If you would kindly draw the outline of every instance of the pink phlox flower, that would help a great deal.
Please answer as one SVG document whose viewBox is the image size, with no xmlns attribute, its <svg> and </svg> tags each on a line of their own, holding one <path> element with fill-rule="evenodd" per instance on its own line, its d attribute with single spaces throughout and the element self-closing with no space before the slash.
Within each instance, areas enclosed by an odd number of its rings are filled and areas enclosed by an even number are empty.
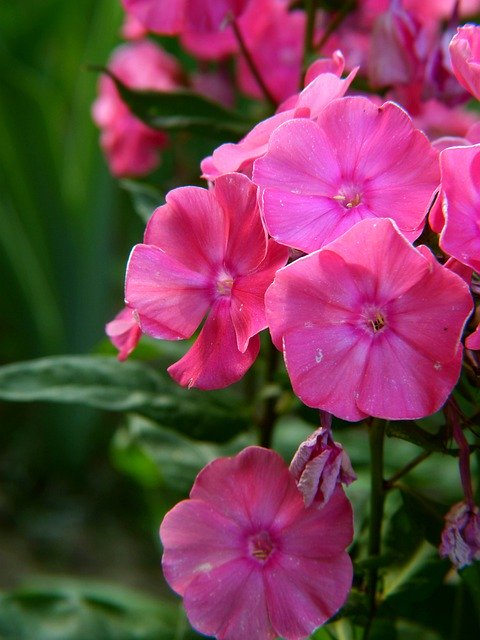
<svg viewBox="0 0 480 640">
<path fill-rule="evenodd" d="M 274 343 L 283 353 L 294 392 L 306 405 L 324 410 L 346 420 L 355 421 L 371 416 L 389 419 L 417 419 L 433 413 L 443 405 L 458 380 L 462 357 L 461 334 L 473 306 L 469 288 L 459 276 L 439 264 L 429 249 L 423 246 L 414 249 L 391 219 L 365 219 L 323 249 L 301 258 L 278 271 L 266 294 L 267 318 Z"/>
<path fill-rule="evenodd" d="M 212 190 L 195 187 L 182 187 L 167 193 L 166 204 L 156 209 L 147 226 L 144 243 L 133 248 L 127 268 L 125 295 L 126 303 L 135 309 L 143 332 L 158 339 L 177 340 L 191 337 L 206 315 L 205 322 L 196 340 L 184 357 L 167 370 L 180 385 L 208 389 L 225 387 L 240 379 L 255 360 L 259 349 L 259 331 L 265 328 L 264 294 L 278 268 L 287 263 L 288 250 L 268 239 L 259 214 L 255 186 L 242 174 L 227 174 L 217 180 Z"/>
<path fill-rule="evenodd" d="M 146 29 L 142 22 L 140 22 L 132 13 L 126 13 L 124 21 L 121 30 L 121 34 L 124 39 L 129 40 L 136 40 L 144 38 L 148 35 L 148 29 Z"/>
<path fill-rule="evenodd" d="M 476 145 L 446 148 L 440 155 L 441 179 L 441 196 L 442 210 L 445 221 L 440 237 L 440 246 L 445 253 L 455 258 L 476 271 L 480 271 L 480 143 Z"/>
<path fill-rule="evenodd" d="M 242 23 L 242 33 L 247 48 L 251 57 L 262 74 L 262 78 L 275 100 L 279 103 L 298 91 L 301 72 L 301 65 L 303 49 L 303 37 L 305 29 L 306 15 L 304 11 L 298 10 L 290 11 L 284 0 L 257 0 L 254 12 L 247 12 Z M 264 97 L 262 91 L 243 56 L 238 60 L 237 74 L 240 89 L 248 95 L 260 99 Z"/>
<path fill-rule="evenodd" d="M 466 337 L 465 346 L 469 349 L 475 351 L 480 351 L 480 323 L 476 329 L 473 333 Z"/>
<path fill-rule="evenodd" d="M 307 252 L 318 249 L 335 239 L 362 219 L 392 217 L 403 233 L 412 241 L 420 235 L 429 203 L 439 182 L 438 155 L 422 132 L 416 129 L 407 113 L 394 103 L 388 102 L 379 107 L 365 97 L 342 97 L 327 104 L 320 113 L 316 122 L 306 119 L 291 120 L 278 127 L 271 135 L 267 153 L 255 161 L 252 180 L 262 189 L 262 208 L 268 231 L 277 241 Z"/>
<path fill-rule="evenodd" d="M 352 82 L 357 70 L 355 68 L 346 79 L 341 79 L 337 73 L 327 72 L 316 75 L 312 70 L 313 79 L 298 95 L 288 100 L 280 106 L 274 115 L 258 124 L 238 143 L 226 143 L 217 148 L 210 157 L 203 160 L 201 164 L 203 178 L 213 180 L 224 173 L 235 171 L 241 172 L 251 176 L 253 162 L 267 151 L 269 139 L 273 131 L 284 122 L 296 118 L 307 118 L 316 119 L 324 107 L 333 100 L 344 95 Z M 337 51 L 336 58 L 331 67 L 342 74 L 343 65 Z"/>
<path fill-rule="evenodd" d="M 464 137 L 468 131 L 478 120 L 478 116 L 473 112 L 468 110 L 462 105 L 458 105 L 454 107 L 449 107 L 445 104 L 435 99 L 431 99 L 425 102 L 418 102 L 413 110 L 410 110 L 410 106 L 403 100 L 401 96 L 397 96 L 401 104 L 406 106 L 411 114 L 416 127 L 422 130 L 431 140 L 443 136 L 457 136 Z"/>
<path fill-rule="evenodd" d="M 234 457 L 217 459 L 205 467 L 198 475 L 188 500 L 179 503 L 166 515 L 159 530 L 164 550 L 162 562 L 165 578 L 175 592 L 183 596 L 186 613 L 193 627 L 202 633 L 224 639 L 272 640 L 278 636 L 291 640 L 306 638 L 319 626 L 325 623 L 343 605 L 351 585 L 352 565 L 345 548 L 351 542 L 353 533 L 351 506 L 339 486 L 325 505 L 305 508 L 302 496 L 284 461 L 273 451 L 257 447 L 249 447 Z"/>
<path fill-rule="evenodd" d="M 238 46 L 228 22 L 232 18 L 241 19 L 242 14 L 248 9 L 249 4 L 257 4 L 249 0 L 121 0 L 126 11 L 132 14 L 152 32 L 165 35 L 180 35 L 183 46 L 190 52 L 199 57 L 209 59 L 216 59 L 236 51 Z"/>
<path fill-rule="evenodd" d="M 118 350 L 118 360 L 122 361 L 126 359 L 136 347 L 140 339 L 142 333 L 134 310 L 128 307 L 124 307 L 115 317 L 113 320 L 106 324 L 105 329 L 107 335 L 112 343 Z"/>
<path fill-rule="evenodd" d="M 476 560 L 480 560 L 480 509 L 475 505 L 471 505 L 464 501 L 454 504 L 445 517 L 445 526 L 442 533 L 440 549 L 439 549 L 441 557 L 448 557 L 456 568 L 460 569 L 471 564 Z"/>
<path fill-rule="evenodd" d="M 342 483 L 351 484 L 356 478 L 349 458 L 340 443 L 334 442 L 331 431 L 331 415 L 322 411 L 322 426 L 309 436 L 305 441 L 301 443 L 290 464 L 290 472 L 296 480 L 299 489 L 303 495 L 306 508 L 316 501 L 320 506 L 328 502 L 337 486 Z"/>
<path fill-rule="evenodd" d="M 115 176 L 130 176 L 145 175 L 159 164 L 159 151 L 168 144 L 165 133 L 151 129 L 133 115 L 121 99 L 113 82 L 109 77 L 102 76 L 99 83 L 99 95 L 92 108 L 93 119 L 101 129 L 101 145 L 107 157 L 110 169 Z M 146 40 L 139 40 L 122 45 L 114 51 L 108 65 L 109 69 L 127 86 L 134 89 L 148 89 L 160 91 L 169 91 L 181 85 L 181 69 L 175 59 L 153 42 Z"/>
<path fill-rule="evenodd" d="M 480 26 L 472 24 L 468 24 L 458 28 L 456 33 L 452 39 L 449 46 L 453 71 L 459 83 L 472 95 L 476 98 L 480 100 Z"/>
</svg>

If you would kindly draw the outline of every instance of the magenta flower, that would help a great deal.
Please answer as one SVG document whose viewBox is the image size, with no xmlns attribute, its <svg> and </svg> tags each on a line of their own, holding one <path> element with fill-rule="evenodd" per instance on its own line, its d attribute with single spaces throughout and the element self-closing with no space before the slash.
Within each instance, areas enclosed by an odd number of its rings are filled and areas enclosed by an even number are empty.
<svg viewBox="0 0 480 640">
<path fill-rule="evenodd" d="M 356 74 L 356 69 L 345 79 L 340 78 L 343 71 L 344 61 L 340 53 L 336 52 L 331 60 L 323 59 L 314 62 L 307 73 L 308 85 L 297 95 L 293 96 L 280 106 L 274 115 L 259 123 L 238 143 L 226 143 L 217 148 L 212 155 L 201 162 L 203 177 L 213 180 L 224 173 L 236 171 L 251 175 L 254 160 L 260 157 L 266 153 L 272 132 L 283 123 L 294 118 L 307 118 L 316 119 L 325 106 L 335 99 L 344 96 Z"/>
<path fill-rule="evenodd" d="M 111 172 L 116 176 L 132 176 L 145 175 L 159 164 L 159 151 L 167 145 L 167 137 L 163 132 L 151 129 L 133 115 L 121 99 L 113 81 L 104 75 L 99 82 L 99 95 L 92 108 L 93 119 L 101 129 L 101 146 L 106 155 Z M 109 69 L 128 87 L 136 89 L 150 89 L 160 91 L 168 91 L 180 85 L 181 70 L 175 59 L 151 41 L 141 40 L 122 45 L 114 51 L 108 65 Z"/>
<path fill-rule="evenodd" d="M 304 119 L 291 120 L 278 127 L 270 137 L 268 152 L 254 163 L 253 180 L 263 191 L 263 211 L 269 233 L 278 241 L 309 253 L 330 242 L 352 227 L 357 222 L 366 218 L 392 217 L 410 241 L 419 237 L 431 197 L 439 182 L 438 155 L 424 135 L 414 127 L 410 117 L 396 104 L 389 102 L 380 107 L 364 97 L 343 97 L 328 103 L 318 116 L 317 122 Z"/>
<path fill-rule="evenodd" d="M 440 155 L 441 179 L 442 191 L 441 195 L 442 209 L 445 220 L 445 224 L 440 237 L 440 247 L 449 255 L 476 271 L 480 271 L 480 236 L 479 232 L 480 220 L 480 144 L 468 146 L 447 148 Z"/>
<path fill-rule="evenodd" d="M 352 565 L 345 548 L 351 542 L 353 533 L 351 507 L 340 487 L 325 506 L 305 508 L 301 494 L 281 457 L 273 451 L 257 447 L 249 447 L 233 458 L 223 458 L 213 461 L 200 472 L 190 493 L 190 499 L 177 504 L 165 517 L 160 529 L 164 552 L 162 564 L 166 580 L 175 591 L 184 597 L 184 606 L 192 626 L 202 633 L 226 639 L 272 640 L 278 636 L 291 640 L 301 640 L 326 621 L 343 605 L 351 585 Z"/>
<path fill-rule="evenodd" d="M 467 285 L 460 277 L 438 263 L 427 247 L 414 248 L 399 231 L 393 221 L 388 219 L 369 219 L 360 222 L 325 248 L 299 259 L 278 272 L 266 295 L 267 317 L 274 342 L 284 353 L 287 368 L 295 393 L 305 404 L 322 409 L 344 419 L 354 421 L 370 416 L 392 419 L 416 419 L 431 414 L 440 408 L 456 383 L 460 372 L 462 350 L 460 339 L 466 321 L 472 310 L 472 299 Z"/>
<path fill-rule="evenodd" d="M 117 357 L 119 361 L 124 361 L 136 347 L 141 337 L 141 330 L 134 310 L 128 307 L 124 307 L 115 317 L 113 320 L 106 324 L 105 331 L 113 345 L 117 348 L 119 352 Z"/>
<path fill-rule="evenodd" d="M 460 84 L 476 98 L 480 100 L 480 25 L 469 24 L 457 29 L 457 32 L 452 39 L 449 46 L 450 53 L 453 71 Z"/>
<path fill-rule="evenodd" d="M 144 243 L 133 248 L 127 268 L 125 295 L 127 304 L 136 310 L 142 331 L 156 338 L 177 340 L 191 337 L 207 313 L 206 320 L 194 344 L 181 360 L 169 367 L 169 374 L 181 385 L 209 389 L 224 387 L 240 379 L 255 360 L 259 349 L 258 332 L 265 328 L 264 294 L 278 268 L 286 263 L 289 251 L 267 238 L 258 210 L 255 186 L 242 174 L 228 174 L 219 178 L 211 191 L 196 187 L 181 187 L 167 194 L 165 205 L 157 208 L 147 226 Z"/>
<path fill-rule="evenodd" d="M 290 464 L 290 472 L 297 482 L 297 486 L 303 495 L 305 504 L 308 508 L 315 500 L 318 505 L 323 505 L 329 500 L 339 483 L 350 484 L 357 479 L 348 456 L 339 443 L 334 442 L 331 431 L 331 415 L 322 411 L 322 426 L 309 436 L 305 441 L 301 443 Z"/>
<path fill-rule="evenodd" d="M 439 549 L 441 557 L 449 557 L 452 563 L 459 569 L 469 565 L 476 560 L 480 560 L 480 509 L 475 505 L 470 505 L 466 502 L 459 502 L 452 507 L 445 517 L 445 526 L 442 533 L 440 549 Z"/>
</svg>

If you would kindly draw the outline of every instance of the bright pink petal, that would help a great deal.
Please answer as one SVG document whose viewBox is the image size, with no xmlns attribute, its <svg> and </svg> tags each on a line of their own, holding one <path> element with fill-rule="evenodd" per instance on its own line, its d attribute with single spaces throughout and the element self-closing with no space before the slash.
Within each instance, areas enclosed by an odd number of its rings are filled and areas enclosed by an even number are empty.
<svg viewBox="0 0 480 640">
<path fill-rule="evenodd" d="M 125 289 L 125 298 L 128 305 L 137 310 L 139 320 L 143 331 L 153 337 L 172 340 L 176 340 L 190 337 L 197 328 L 210 305 L 209 281 L 203 275 L 190 270 L 166 254 L 156 246 L 146 245 L 136 245 L 133 249 L 128 262 Z"/>
<path fill-rule="evenodd" d="M 480 100 L 480 28 L 478 25 L 470 24 L 458 28 L 456 35 L 452 39 L 449 47 L 453 71 L 459 83 L 475 97 Z"/>
<path fill-rule="evenodd" d="M 468 349 L 475 350 L 480 350 L 480 325 L 478 325 L 474 333 L 470 334 L 465 340 L 465 344 Z"/>
<path fill-rule="evenodd" d="M 304 514 L 290 525 L 283 530 L 282 551 L 288 555 L 320 559 L 331 557 L 341 553 L 352 541 L 353 536 L 352 507 L 341 487 L 337 487 L 328 501 L 318 509 L 316 504 L 305 510 Z"/>
<path fill-rule="evenodd" d="M 176 189 L 168 193 L 166 199 L 167 204 L 156 209 L 148 224 L 145 234 L 144 243 L 158 246 L 168 255 L 192 271 L 202 272 L 207 276 L 212 276 L 218 264 L 223 263 L 227 242 L 229 225 L 225 214 L 215 197 L 214 193 L 203 188 L 186 186 Z"/>
<path fill-rule="evenodd" d="M 303 500 L 294 480 L 281 457 L 274 451 L 257 447 L 248 447 L 235 457 L 218 459 L 209 464 L 198 476 L 190 494 L 191 498 L 207 502 L 220 512 L 242 525 L 246 531 L 266 529 L 274 525 L 278 529 L 294 521 L 304 510 Z"/>
<path fill-rule="evenodd" d="M 240 351 L 244 351 L 251 337 L 267 327 L 265 312 L 265 292 L 272 282 L 277 270 L 286 264 L 288 257 L 288 249 L 269 240 L 268 245 L 267 256 L 257 272 L 237 278 L 232 289 L 231 306 L 231 317 L 234 325 L 237 338 L 237 345 Z"/>
<path fill-rule="evenodd" d="M 113 345 L 119 350 L 118 359 L 121 361 L 125 360 L 136 347 L 141 336 L 141 330 L 133 309 L 125 306 L 116 316 L 113 320 L 106 324 L 105 330 Z"/>
<path fill-rule="evenodd" d="M 165 550 L 162 561 L 164 574 L 170 586 L 182 596 L 191 582 L 198 576 L 239 557 L 243 548 L 243 532 L 236 522 L 214 509 L 211 505 L 199 500 L 184 500 L 176 505 L 165 517 L 160 528 L 160 537 Z"/>
<path fill-rule="evenodd" d="M 250 341 L 248 347 L 243 353 L 238 350 L 234 327 L 230 315 L 230 301 L 226 296 L 217 300 L 211 310 L 199 335 L 193 345 L 184 357 L 169 367 L 168 371 L 172 378 L 182 386 L 193 387 L 206 390 L 223 388 L 240 380 L 253 363 L 258 355 L 260 345 L 258 336 L 254 336 Z"/>
<path fill-rule="evenodd" d="M 288 640 L 300 640 L 310 635 L 314 629 L 323 624 L 337 612 L 344 603 L 351 587 L 353 573 L 351 560 L 346 553 L 337 555 L 319 560 L 294 556 L 283 555 L 274 570 L 266 571 L 265 578 L 269 617 L 277 633 Z"/>
<path fill-rule="evenodd" d="M 213 570 L 200 576 L 190 585 L 185 595 L 184 604 L 189 620 L 193 627 L 203 633 L 214 636 L 220 640 L 242 640 L 246 638 L 253 640 L 272 640 L 278 635 L 273 629 L 269 619 L 262 573 L 250 560 L 238 559 Z"/>
<path fill-rule="evenodd" d="M 360 392 L 357 400 L 359 408 L 368 414 L 387 419 L 418 419 L 436 412 L 446 401 L 459 376 L 462 359 L 462 351 L 460 346 L 456 355 L 451 361 L 444 364 L 433 362 L 392 332 L 386 332 L 372 344 L 362 380 Z"/>
<path fill-rule="evenodd" d="M 184 16 L 186 0 L 122 0 L 125 10 L 133 15 L 147 28 L 152 32 L 170 35 L 175 34 L 180 32 L 184 23 Z"/>
</svg>

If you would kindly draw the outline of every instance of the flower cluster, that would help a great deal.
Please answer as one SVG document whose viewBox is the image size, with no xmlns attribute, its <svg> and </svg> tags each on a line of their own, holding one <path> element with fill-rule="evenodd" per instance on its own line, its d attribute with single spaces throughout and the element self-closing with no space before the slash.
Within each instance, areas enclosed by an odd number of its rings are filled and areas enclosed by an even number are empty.
<svg viewBox="0 0 480 640">
<path fill-rule="evenodd" d="M 304 404 L 320 410 L 323 424 L 299 449 L 289 469 L 275 452 L 250 446 L 235 457 L 212 461 L 198 476 L 189 498 L 169 511 L 161 527 L 165 579 L 184 600 L 189 619 L 198 631 L 221 638 L 302 639 L 341 608 L 351 584 L 352 566 L 345 550 L 352 538 L 351 511 L 341 486 L 356 479 L 347 456 L 330 432 L 331 415 L 352 422 L 370 419 L 417 420 L 439 411 L 449 399 L 462 371 L 464 335 L 478 291 L 474 274 L 480 272 L 480 125 L 464 105 L 473 96 L 480 99 L 480 26 L 458 27 L 459 3 L 407 1 L 359 2 L 331 34 L 326 11 L 309 23 L 303 9 L 291 9 L 287 0 L 182 0 L 122 0 L 129 19 L 125 32 L 138 39 L 116 53 L 109 68 L 129 87 L 163 91 L 194 84 L 171 57 L 145 38 L 147 33 L 178 37 L 184 48 L 199 61 L 216 61 L 219 81 L 229 55 L 237 58 L 226 94 L 235 96 L 235 89 L 257 100 L 264 95 L 273 107 L 240 141 L 221 144 L 204 159 L 198 172 L 209 182 L 206 187 L 187 186 L 173 189 L 149 219 L 143 241 L 132 249 L 126 273 L 124 310 L 106 327 L 123 360 L 131 353 L 142 334 L 165 340 L 195 339 L 186 354 L 167 371 L 184 388 L 219 389 L 239 381 L 256 360 L 260 347 L 259 333 L 268 328 L 273 344 L 282 353 L 294 393 Z M 103 80 L 93 116 L 103 129 L 102 142 L 115 175 L 141 174 L 154 168 L 156 150 L 166 144 L 165 136 L 134 119 L 108 78 Z M 478 508 L 470 501 L 455 506 L 448 516 L 440 551 L 461 567 L 479 558 Z M 301 74 L 304 31 L 319 57 Z M 468 349 L 479 349 L 480 329 L 469 326 Z M 469 455 L 468 445 L 462 446 L 461 465 Z M 371 92 L 358 92 L 367 82 Z"/>
</svg>

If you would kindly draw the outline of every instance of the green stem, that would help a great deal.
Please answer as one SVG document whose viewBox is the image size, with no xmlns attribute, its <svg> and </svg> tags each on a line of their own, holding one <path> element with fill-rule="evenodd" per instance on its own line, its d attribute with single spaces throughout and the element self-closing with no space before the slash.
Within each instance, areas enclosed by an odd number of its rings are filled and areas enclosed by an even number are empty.
<svg viewBox="0 0 480 640">
<path fill-rule="evenodd" d="M 370 558 L 380 556 L 381 546 L 381 534 L 384 506 L 385 491 L 384 486 L 384 437 L 386 425 L 385 420 L 372 419 L 368 427 L 369 434 L 371 478 L 370 511 L 368 554 Z M 367 592 L 369 603 L 369 617 L 362 640 L 367 640 L 369 637 L 377 606 L 376 600 L 378 579 L 378 571 L 377 567 L 372 567 L 368 572 Z"/>
<path fill-rule="evenodd" d="M 401 469 L 390 478 L 384 482 L 384 486 L 385 492 L 393 488 L 396 482 L 426 459 L 431 455 L 432 451 L 424 451 L 416 457 L 409 463 Z"/>
<path fill-rule="evenodd" d="M 331 36 L 336 30 L 350 11 L 354 6 L 356 0 L 347 0 L 341 9 L 335 14 L 330 22 L 326 27 L 324 33 L 322 37 L 318 43 L 314 48 L 316 51 L 320 52 Z"/>
<path fill-rule="evenodd" d="M 302 67 L 303 71 L 301 87 L 302 88 L 304 84 L 305 76 L 311 58 L 314 52 L 314 32 L 317 4 L 316 0 L 306 0 L 305 7 L 307 19 L 305 30 L 303 56 L 303 60 Z"/>
<path fill-rule="evenodd" d="M 231 18 L 231 23 L 232 29 L 241 51 L 249 68 L 257 83 L 273 110 L 275 110 L 277 106 L 277 102 L 264 81 L 262 76 L 247 46 L 240 29 L 238 23 L 235 18 Z"/>
<path fill-rule="evenodd" d="M 270 448 L 274 429 L 277 418 L 277 402 L 278 398 L 269 394 L 265 399 L 263 404 L 262 411 L 258 425 L 259 431 L 260 445 L 264 447 Z M 278 367 L 280 354 L 271 341 L 268 346 L 265 381 L 265 386 L 272 384 Z"/>
</svg>

